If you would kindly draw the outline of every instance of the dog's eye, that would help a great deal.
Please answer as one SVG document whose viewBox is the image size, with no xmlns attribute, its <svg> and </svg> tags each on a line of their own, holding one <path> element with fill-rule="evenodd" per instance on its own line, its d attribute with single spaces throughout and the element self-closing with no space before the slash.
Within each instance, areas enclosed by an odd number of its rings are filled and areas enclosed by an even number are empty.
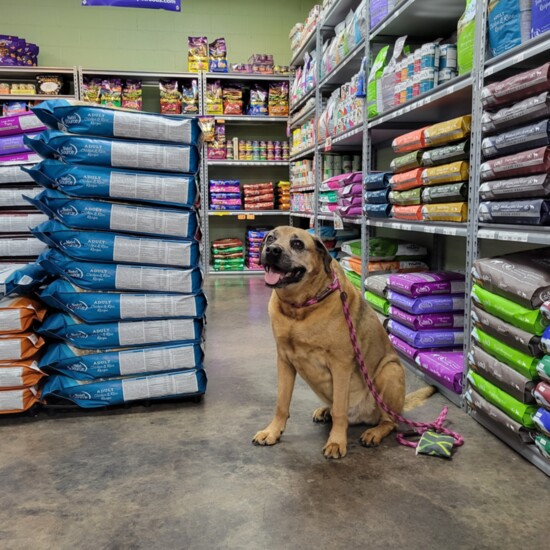
<svg viewBox="0 0 550 550">
<path fill-rule="evenodd" d="M 274 237 L 271 235 L 269 235 L 266 239 L 266 244 L 269 244 L 273 242 L 274 241 Z"/>
<path fill-rule="evenodd" d="M 292 240 L 290 244 L 293 249 L 298 250 L 303 250 L 304 248 L 304 244 L 302 241 L 298 240 Z"/>
</svg>

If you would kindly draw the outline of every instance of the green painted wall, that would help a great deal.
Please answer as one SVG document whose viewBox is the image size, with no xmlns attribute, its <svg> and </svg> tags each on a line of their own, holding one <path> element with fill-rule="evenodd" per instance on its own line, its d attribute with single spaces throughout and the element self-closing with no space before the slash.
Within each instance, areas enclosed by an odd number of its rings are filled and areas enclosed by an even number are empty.
<svg viewBox="0 0 550 550">
<path fill-rule="evenodd" d="M 187 36 L 207 36 L 210 41 L 218 37 L 225 37 L 228 45 L 229 62 L 246 62 L 252 53 L 273 53 L 277 64 L 288 64 L 290 58 L 289 31 L 297 21 L 303 21 L 315 1 L 311 0 L 182 0 L 182 13 L 153 10 L 104 7 L 81 7 L 81 0 L 0 0 L 0 33 L 20 36 L 40 46 L 39 64 L 45 66 L 67 66 L 78 65 L 90 68 L 153 71 L 172 71 L 183 72 L 187 70 Z"/>
</svg>

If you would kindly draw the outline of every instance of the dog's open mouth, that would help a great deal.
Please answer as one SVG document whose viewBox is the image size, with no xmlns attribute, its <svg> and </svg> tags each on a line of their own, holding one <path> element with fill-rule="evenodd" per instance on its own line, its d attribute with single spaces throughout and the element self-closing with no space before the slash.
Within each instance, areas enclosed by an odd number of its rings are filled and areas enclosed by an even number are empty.
<svg viewBox="0 0 550 550">
<path fill-rule="evenodd" d="M 265 266 L 265 270 L 264 279 L 267 286 L 275 288 L 280 288 L 300 281 L 305 273 L 305 269 L 301 267 L 286 272 L 271 266 Z"/>
</svg>

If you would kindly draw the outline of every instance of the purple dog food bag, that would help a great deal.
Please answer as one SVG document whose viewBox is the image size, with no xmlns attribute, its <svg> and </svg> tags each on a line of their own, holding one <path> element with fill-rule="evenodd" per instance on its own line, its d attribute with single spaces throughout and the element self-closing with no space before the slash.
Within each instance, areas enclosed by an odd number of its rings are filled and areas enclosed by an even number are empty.
<svg viewBox="0 0 550 550">
<path fill-rule="evenodd" d="M 39 120 L 37 116 L 30 112 L 17 115 L 0 117 L 0 136 L 7 136 L 20 134 L 30 132 L 38 132 L 43 130 L 46 128 L 43 123 Z"/>
<path fill-rule="evenodd" d="M 11 135 L 4 137 L 0 137 L 0 155 L 10 155 L 32 151 L 29 147 L 25 145 L 23 141 L 24 135 Z M 37 136 L 34 134 L 28 134 L 28 138 L 34 138 Z"/>
<path fill-rule="evenodd" d="M 439 348 L 456 347 L 461 346 L 464 342 L 464 330 L 433 330 L 415 331 L 390 318 L 387 324 L 388 331 L 397 336 L 412 346 L 420 349 L 431 348 Z"/>
<path fill-rule="evenodd" d="M 389 288 L 396 291 L 411 297 L 417 297 L 429 295 L 450 294 L 457 294 L 465 292 L 465 279 L 463 274 L 451 272 L 427 272 L 425 273 L 412 273 L 392 275 L 389 279 Z"/>
<path fill-rule="evenodd" d="M 356 183 L 354 184 L 350 184 L 343 187 L 339 188 L 337 192 L 339 198 L 349 198 L 358 196 L 361 197 L 362 193 L 362 183 Z"/>
<path fill-rule="evenodd" d="M 431 313 L 464 312 L 465 302 L 464 295 L 445 295 L 425 296 L 417 298 L 409 297 L 391 290 L 387 292 L 387 298 L 390 303 L 405 311 L 414 314 Z"/>
<path fill-rule="evenodd" d="M 532 17 L 531 28 L 531 39 L 550 30 L 550 12 L 549 5 L 547 0 L 533 0 L 532 3 L 531 13 Z"/>
<path fill-rule="evenodd" d="M 415 348 L 411 346 L 397 336 L 393 334 L 389 334 L 390 341 L 396 350 L 401 353 L 408 358 L 414 361 L 419 351 Z"/>
<path fill-rule="evenodd" d="M 0 155 L 0 166 L 18 165 L 23 164 L 28 164 L 39 163 L 42 159 L 38 154 L 29 151 L 29 152 L 5 155 Z"/>
<path fill-rule="evenodd" d="M 431 313 L 416 315 L 406 312 L 394 306 L 390 306 L 389 310 L 389 314 L 391 318 L 396 320 L 400 323 L 414 330 L 452 329 L 463 329 L 464 325 L 464 315 L 451 313 Z"/>
<path fill-rule="evenodd" d="M 462 352 L 419 352 L 416 358 L 416 362 L 421 369 L 445 387 L 457 394 L 462 394 L 462 377 L 464 362 Z"/>
</svg>

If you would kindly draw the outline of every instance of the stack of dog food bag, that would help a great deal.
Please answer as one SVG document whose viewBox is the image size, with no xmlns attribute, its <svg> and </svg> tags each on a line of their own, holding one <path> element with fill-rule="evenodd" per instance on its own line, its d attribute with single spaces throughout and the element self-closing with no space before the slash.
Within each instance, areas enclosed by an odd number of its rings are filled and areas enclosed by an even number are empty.
<svg viewBox="0 0 550 550">
<path fill-rule="evenodd" d="M 365 174 L 363 182 L 364 183 L 365 203 L 365 214 L 367 218 L 387 218 L 391 217 L 392 211 L 392 206 L 389 200 L 390 188 L 390 178 L 392 174 L 388 172 L 372 172 Z"/>
<path fill-rule="evenodd" d="M 322 182 L 319 192 L 319 212 L 322 214 L 328 214 L 335 213 L 342 217 L 351 218 L 361 217 L 362 208 L 362 176 L 361 172 L 353 172 L 351 173 L 346 173 L 331 177 Z"/>
<path fill-rule="evenodd" d="M 263 269 L 260 263 L 260 257 L 261 253 L 260 251 L 263 240 L 270 230 L 269 228 L 254 227 L 256 228 L 248 228 L 246 238 L 246 266 L 252 270 L 261 270 Z"/>
<path fill-rule="evenodd" d="M 277 209 L 280 210 L 286 211 L 290 210 L 290 181 L 279 181 L 277 184 Z"/>
<path fill-rule="evenodd" d="M 0 264 L 0 414 L 20 413 L 29 409 L 39 402 L 40 394 L 39 382 L 46 376 L 39 368 L 38 362 L 45 344 L 44 340 L 36 331 L 36 325 L 42 321 L 46 313 L 46 308 L 30 293 L 45 279 L 46 273 L 38 264 Z"/>
<path fill-rule="evenodd" d="M 35 113 L 50 129 L 33 138 L 26 138 L 26 143 L 46 160 L 27 171 L 46 190 L 29 201 L 49 216 L 50 220 L 34 228 L 32 233 L 51 248 L 38 259 L 42 268 L 58 277 L 42 291 L 40 297 L 52 310 L 37 332 L 51 341 L 39 362 L 40 368 L 50 375 L 42 388 L 42 398 L 47 404 L 71 402 L 83 408 L 108 406 L 139 400 L 176 398 L 204 393 L 206 385 L 201 344 L 206 301 L 202 291 L 199 245 L 195 239 L 198 223 L 194 207 L 197 190 L 195 177 L 199 164 L 199 153 L 196 145 L 200 132 L 193 118 L 123 111 L 114 108 L 61 100 L 46 101 L 33 109 Z"/>
<path fill-rule="evenodd" d="M 481 178 L 479 216 L 480 221 L 487 223 L 538 225 L 550 225 L 550 219 L 550 124 L 550 62 L 542 66 L 489 85 L 482 89 L 482 98 L 484 109 L 482 124 L 483 133 L 482 150 L 485 161 L 480 168 Z"/>
<path fill-rule="evenodd" d="M 499 257 L 475 260 L 473 268 L 472 309 L 471 317 L 474 325 L 472 333 L 474 343 L 470 351 L 469 362 L 467 401 L 479 416 L 497 423 L 505 430 L 515 434 L 521 439 L 532 442 L 536 435 L 539 439 L 539 443 L 549 451 L 550 447 L 543 443 L 550 435 L 549 389 L 550 373 L 550 321 L 543 312 L 543 304 L 550 292 L 550 248 L 515 253 Z"/>
<path fill-rule="evenodd" d="M 467 196 L 469 172 L 469 140 L 471 116 L 467 115 L 423 128 L 395 138 L 392 144 L 394 152 L 402 154 L 392 160 L 390 167 L 393 173 L 389 181 L 391 189 L 388 198 L 393 207 L 392 214 L 395 219 L 458 222 L 465 222 L 467 215 Z"/>
<path fill-rule="evenodd" d="M 240 180 L 209 180 L 210 202 L 210 209 L 223 211 L 228 210 L 242 210 L 242 201 L 240 184 Z"/>
<path fill-rule="evenodd" d="M 213 267 L 215 271 L 242 271 L 244 267 L 244 249 L 242 241 L 237 238 L 225 238 L 213 241 L 211 249 Z"/>
<path fill-rule="evenodd" d="M 461 274 L 452 272 L 422 272 L 416 273 L 390 275 L 388 279 L 387 299 L 390 303 L 389 312 L 390 319 L 386 322 L 386 327 L 390 334 L 390 339 L 395 348 L 411 361 L 415 361 L 419 368 L 448 389 L 458 394 L 462 394 L 462 377 L 464 362 L 462 350 L 464 342 L 465 277 Z"/>
<path fill-rule="evenodd" d="M 271 182 L 267 182 L 265 183 L 243 184 L 244 204 L 244 210 L 273 210 L 275 205 L 275 199 L 273 183 Z"/>
<path fill-rule="evenodd" d="M 47 219 L 44 215 L 38 212 L 26 202 L 22 195 L 34 195 L 40 192 L 40 187 L 36 185 L 30 176 L 22 170 L 22 167 L 28 167 L 40 160 L 39 156 L 32 152 L 24 142 L 24 135 L 34 136 L 46 127 L 32 112 L 25 112 L 20 114 L 0 118 L 0 257 L 10 261 L 25 261 L 36 259 L 45 248 L 44 244 L 31 235 L 29 228 Z"/>
</svg>

